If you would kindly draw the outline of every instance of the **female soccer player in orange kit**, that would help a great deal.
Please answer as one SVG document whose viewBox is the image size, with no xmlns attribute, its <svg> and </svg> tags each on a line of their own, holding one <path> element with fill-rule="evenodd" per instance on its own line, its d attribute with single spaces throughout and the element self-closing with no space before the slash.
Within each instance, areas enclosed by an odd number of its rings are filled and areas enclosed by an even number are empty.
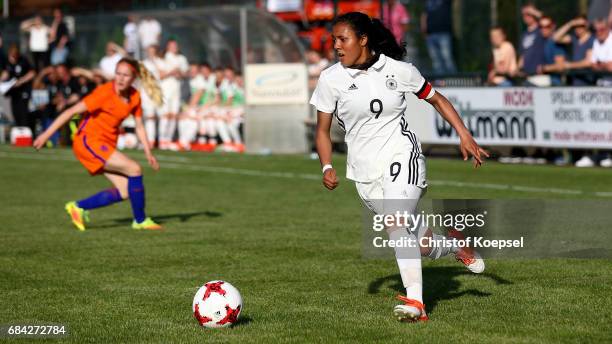
<svg viewBox="0 0 612 344">
<path fill-rule="evenodd" d="M 85 223 L 88 219 L 88 210 L 110 205 L 128 198 L 130 199 L 134 218 L 132 225 L 133 229 L 157 230 L 162 228 L 150 218 L 145 216 L 145 197 L 141 165 L 117 150 L 116 146 L 119 126 L 130 114 L 134 115 L 136 124 L 136 133 L 143 146 L 149 165 L 155 170 L 159 169 L 159 164 L 151 152 L 143 124 L 140 94 L 132 85 L 136 78 L 140 77 L 144 87 L 151 98 L 159 104 L 162 98 L 160 89 L 147 69 L 137 61 L 130 58 L 122 58 L 117 65 L 114 80 L 99 86 L 81 101 L 60 114 L 50 127 L 34 141 L 34 147 L 39 150 L 52 135 L 75 115 L 85 113 L 73 142 L 73 150 L 76 157 L 91 175 L 103 174 L 115 186 L 80 201 L 67 203 L 65 207 L 76 227 L 81 231 L 85 230 Z"/>
</svg>

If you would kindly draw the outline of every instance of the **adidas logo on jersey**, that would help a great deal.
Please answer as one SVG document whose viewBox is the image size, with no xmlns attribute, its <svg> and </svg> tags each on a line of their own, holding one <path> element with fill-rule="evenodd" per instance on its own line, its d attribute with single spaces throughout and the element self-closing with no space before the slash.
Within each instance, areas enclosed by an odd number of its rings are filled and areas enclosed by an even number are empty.
<svg viewBox="0 0 612 344">
<path fill-rule="evenodd" d="M 347 89 L 350 90 L 357 90 L 358 88 L 354 83 Z"/>
</svg>

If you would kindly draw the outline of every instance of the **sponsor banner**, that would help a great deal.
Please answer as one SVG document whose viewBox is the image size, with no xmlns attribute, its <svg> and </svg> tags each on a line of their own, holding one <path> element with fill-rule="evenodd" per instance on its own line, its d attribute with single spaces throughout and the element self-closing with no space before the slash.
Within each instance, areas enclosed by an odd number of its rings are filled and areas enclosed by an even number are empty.
<svg viewBox="0 0 612 344">
<path fill-rule="evenodd" d="M 280 12 L 298 12 L 302 10 L 303 5 L 301 0 L 266 0 L 266 8 L 269 12 L 273 13 Z"/>
<path fill-rule="evenodd" d="M 247 105 L 264 105 L 287 104 L 306 104 L 308 100 L 307 73 L 305 64 L 301 63 L 288 63 L 286 64 L 250 64 L 246 66 L 245 71 L 246 99 Z"/>
<path fill-rule="evenodd" d="M 478 142 L 483 145 L 508 145 L 580 148 L 612 148 L 612 89 L 599 87 L 571 88 L 445 88 L 440 90 L 453 104 L 461 115 L 466 125 Z M 423 143 L 437 144 L 458 143 L 458 138 L 451 126 L 442 119 L 432 108 L 428 107 L 427 114 L 429 123 L 428 128 L 418 125 Z"/>
</svg>

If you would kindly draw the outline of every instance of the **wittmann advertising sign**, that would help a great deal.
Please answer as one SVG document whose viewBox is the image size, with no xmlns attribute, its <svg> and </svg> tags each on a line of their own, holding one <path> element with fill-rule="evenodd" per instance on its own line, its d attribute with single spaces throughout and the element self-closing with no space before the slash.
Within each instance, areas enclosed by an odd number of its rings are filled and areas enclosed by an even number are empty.
<svg viewBox="0 0 612 344">
<path fill-rule="evenodd" d="M 480 144 L 487 145 L 510 145 L 583 148 L 612 148 L 612 89 L 599 87 L 582 88 L 444 88 L 440 90 L 454 105 L 460 113 L 466 125 Z M 453 129 L 439 116 L 434 114 L 434 110 L 428 110 L 430 130 L 422 130 L 422 142 L 427 143 L 458 143 L 458 138 Z"/>
</svg>

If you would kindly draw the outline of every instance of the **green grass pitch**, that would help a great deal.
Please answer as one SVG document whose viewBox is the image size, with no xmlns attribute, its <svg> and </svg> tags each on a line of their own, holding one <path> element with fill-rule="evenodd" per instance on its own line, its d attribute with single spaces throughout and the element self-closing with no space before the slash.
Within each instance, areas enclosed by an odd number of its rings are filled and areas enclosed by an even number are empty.
<svg viewBox="0 0 612 344">
<path fill-rule="evenodd" d="M 181 153 L 158 153 L 162 169 L 157 174 L 145 167 L 148 214 L 164 224 L 164 232 L 137 232 L 130 229 L 131 214 L 128 202 L 92 212 L 92 222 L 86 232 L 75 231 L 63 209 L 63 203 L 90 195 L 109 185 L 103 177 L 90 178 L 67 149 L 35 151 L 0 146 L 0 324 L 53 322 L 68 324 L 71 335 L 48 342 L 94 343 L 351 342 L 496 343 L 612 343 L 612 261 L 604 259 L 488 259 L 485 275 L 473 275 L 449 257 L 436 261 L 423 259 L 424 295 L 431 321 L 417 324 L 398 323 L 390 313 L 402 286 L 394 260 L 369 260 L 361 258 L 361 207 L 353 184 L 342 177 L 339 189 L 329 193 L 321 186 L 319 164 L 303 156 L 263 156 Z M 430 183 L 427 198 L 563 198 L 612 199 L 612 186 L 610 170 L 563 168 L 547 166 L 508 166 L 490 162 L 475 172 L 467 162 L 431 158 L 427 163 Z M 207 330 L 199 327 L 191 313 L 192 296 L 202 283 L 215 279 L 228 280 L 242 292 L 244 307 L 240 323 L 231 329 Z M 335 162 L 340 175 L 344 175 L 344 158 L 337 155 Z M 127 153 L 144 163 L 141 151 Z"/>
</svg>

